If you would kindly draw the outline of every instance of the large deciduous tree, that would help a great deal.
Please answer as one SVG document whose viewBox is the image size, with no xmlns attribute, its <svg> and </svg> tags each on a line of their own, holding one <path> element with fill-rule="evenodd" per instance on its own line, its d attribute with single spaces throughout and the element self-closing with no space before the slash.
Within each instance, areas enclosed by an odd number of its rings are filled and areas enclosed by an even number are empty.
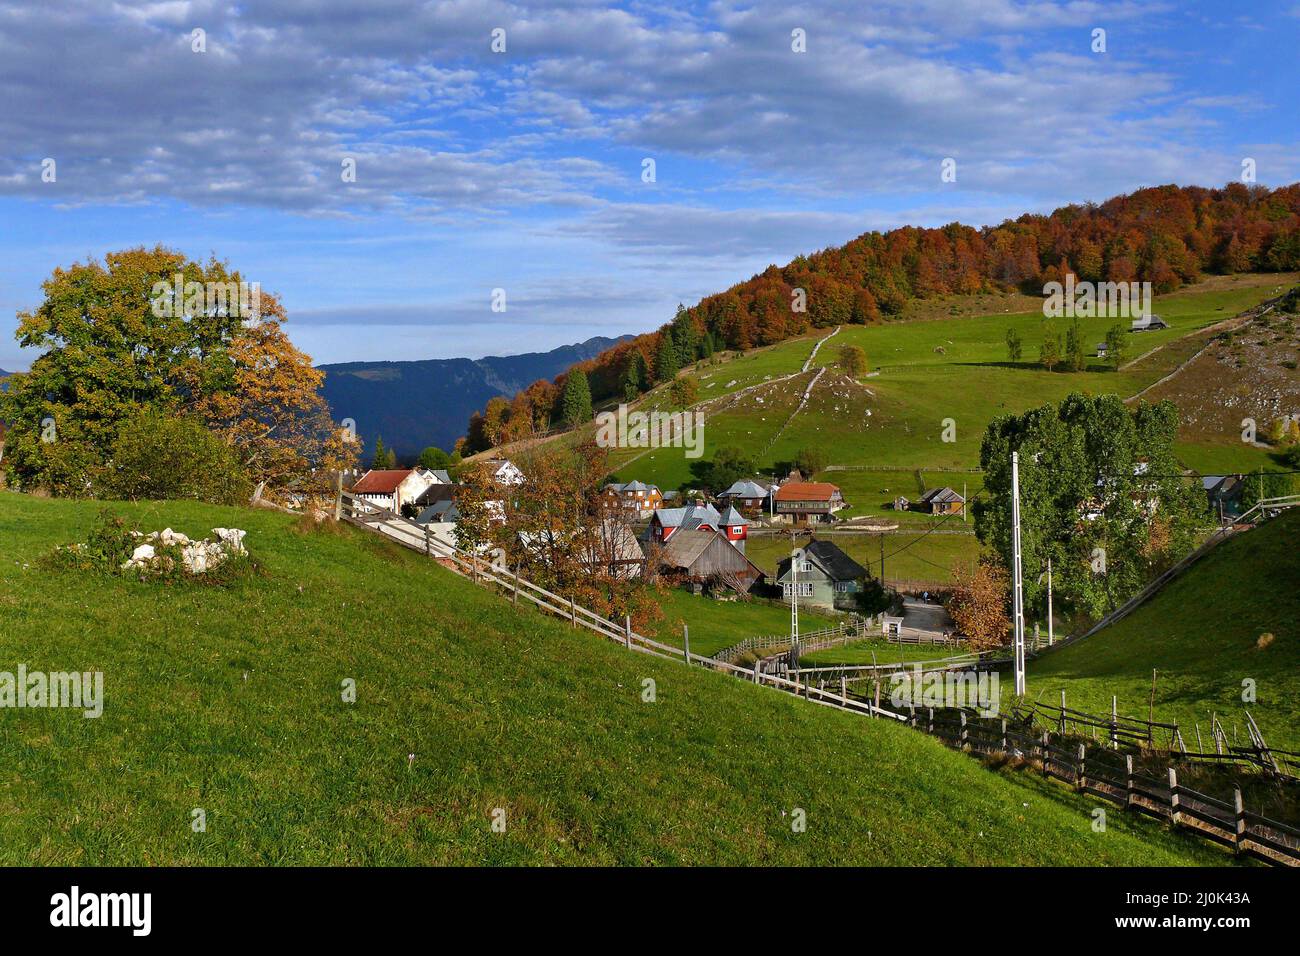
<svg viewBox="0 0 1300 956">
<path fill-rule="evenodd" d="M 56 269 L 43 286 L 44 300 L 34 311 L 19 313 L 18 341 L 25 347 L 43 350 L 26 373 L 13 376 L 0 402 L 0 416 L 10 423 L 5 464 L 10 479 L 23 487 L 42 487 L 59 494 L 97 494 L 124 422 L 146 411 L 194 415 L 230 446 L 250 479 L 260 487 L 270 483 L 300 486 L 325 482 L 326 472 L 350 462 L 354 447 L 348 436 L 330 423 L 325 403 L 316 392 L 322 377 L 284 335 L 282 304 L 218 260 L 197 262 L 162 246 L 109 253 L 104 259 Z"/>
<path fill-rule="evenodd" d="M 1019 452 L 1022 531 L 1022 561 L 1026 607 L 1045 605 L 1046 583 L 1039 580 L 1049 557 L 1053 560 L 1056 607 L 1095 618 L 1129 598 L 1156 573 L 1192 547 L 1196 524 L 1207 515 L 1200 482 L 1183 476 L 1173 451 L 1179 416 L 1173 403 L 1141 404 L 1131 411 L 1117 395 L 1093 397 L 1075 393 L 1060 402 L 992 421 L 985 434 L 980 453 L 985 482 L 982 498 L 973 503 L 977 536 L 994 549 L 1005 567 L 1011 567 L 1011 452 Z"/>
</svg>

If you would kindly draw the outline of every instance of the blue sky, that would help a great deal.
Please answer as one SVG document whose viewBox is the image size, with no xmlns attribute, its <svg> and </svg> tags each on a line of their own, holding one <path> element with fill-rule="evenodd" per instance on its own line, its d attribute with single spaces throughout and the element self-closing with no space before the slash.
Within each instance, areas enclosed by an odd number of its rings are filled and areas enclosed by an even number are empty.
<svg viewBox="0 0 1300 956">
<path fill-rule="evenodd" d="M 1277 185 L 1300 179 L 1297 49 L 1300 3 L 1200 4 L 898 0 L 885 2 L 642 4 L 273 0 L 235 4 L 204 0 L 146 3 L 0 0 L 0 368 L 23 369 L 31 361 L 14 342 L 15 312 L 39 303 L 41 281 L 56 267 L 134 245 L 164 243 L 197 257 L 215 253 L 285 300 L 292 338 L 320 362 L 509 354 L 657 327 L 674 309 L 799 254 L 898 224 L 986 223 L 1166 182 L 1220 185 L 1240 176 L 1243 157 L 1256 159 L 1259 183 Z M 940 182 L 943 158 L 957 160 L 957 182 Z M 492 289 L 506 289 L 507 312 L 490 311 Z M 41 182 L 41 161 L 56 159 L 57 181 Z M 356 160 L 356 183 L 342 182 L 341 162 Z M 505 30 L 505 53 L 491 51 L 493 30 Z M 805 31 L 806 53 L 792 50 L 792 30 Z M 655 160 L 656 182 L 642 182 L 644 159 Z M 206 52 L 193 52 L 193 29 L 205 30 Z M 1105 29 L 1105 53 L 1091 50 L 1095 29 Z"/>
</svg>

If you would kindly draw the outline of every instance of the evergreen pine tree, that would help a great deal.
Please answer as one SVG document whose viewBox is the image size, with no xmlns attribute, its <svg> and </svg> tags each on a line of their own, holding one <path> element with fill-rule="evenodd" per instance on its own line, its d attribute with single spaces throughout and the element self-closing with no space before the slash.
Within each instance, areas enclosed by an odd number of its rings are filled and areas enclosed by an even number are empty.
<svg viewBox="0 0 1300 956">
<path fill-rule="evenodd" d="M 581 369 L 573 369 L 567 376 L 561 402 L 562 422 L 568 427 L 572 427 L 592 419 L 593 415 L 591 392 L 586 374 Z"/>
<path fill-rule="evenodd" d="M 661 335 L 656 358 L 655 376 L 658 383 L 672 380 L 680 368 L 676 350 L 670 336 L 666 333 Z"/>
</svg>

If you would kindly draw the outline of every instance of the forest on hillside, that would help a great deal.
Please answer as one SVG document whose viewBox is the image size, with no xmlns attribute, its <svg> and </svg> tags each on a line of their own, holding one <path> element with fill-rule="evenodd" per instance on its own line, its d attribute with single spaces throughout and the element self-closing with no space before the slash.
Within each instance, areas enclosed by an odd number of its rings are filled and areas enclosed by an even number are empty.
<svg viewBox="0 0 1300 956">
<path fill-rule="evenodd" d="M 473 415 L 459 447 L 466 455 L 590 417 L 591 403 L 619 397 L 630 401 L 693 362 L 723 350 L 742 350 L 774 344 L 817 328 L 881 322 L 901 315 L 910 300 L 994 291 L 1041 293 L 1044 285 L 1072 274 L 1080 281 L 1150 282 L 1156 294 L 1168 293 L 1204 274 L 1300 270 L 1300 183 L 1274 189 L 1233 182 L 1221 189 L 1169 185 L 1144 189 L 1097 204 L 1068 205 L 1046 215 L 1030 214 L 981 230 L 955 222 L 940 228 L 903 227 L 886 232 L 868 232 L 842 246 L 798 257 L 782 268 L 772 264 L 760 274 L 678 312 L 666 326 L 622 343 L 566 370 L 553 381 L 539 380 L 510 399 L 498 396 Z"/>
</svg>

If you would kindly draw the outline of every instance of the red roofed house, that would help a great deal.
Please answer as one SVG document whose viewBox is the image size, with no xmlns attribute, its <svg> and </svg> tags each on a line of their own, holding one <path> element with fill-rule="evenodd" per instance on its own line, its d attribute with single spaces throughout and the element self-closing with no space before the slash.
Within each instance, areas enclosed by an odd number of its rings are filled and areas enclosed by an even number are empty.
<svg viewBox="0 0 1300 956">
<path fill-rule="evenodd" d="M 777 489 L 774 508 L 776 516 L 797 525 L 828 521 L 833 513 L 846 505 L 839 487 L 829 483 L 820 482 L 789 481 Z"/>
<path fill-rule="evenodd" d="M 373 503 L 397 512 L 406 504 L 412 504 L 425 491 L 439 480 L 432 470 L 418 467 L 414 469 L 394 469 L 368 470 L 351 489 L 353 493 Z"/>
</svg>

